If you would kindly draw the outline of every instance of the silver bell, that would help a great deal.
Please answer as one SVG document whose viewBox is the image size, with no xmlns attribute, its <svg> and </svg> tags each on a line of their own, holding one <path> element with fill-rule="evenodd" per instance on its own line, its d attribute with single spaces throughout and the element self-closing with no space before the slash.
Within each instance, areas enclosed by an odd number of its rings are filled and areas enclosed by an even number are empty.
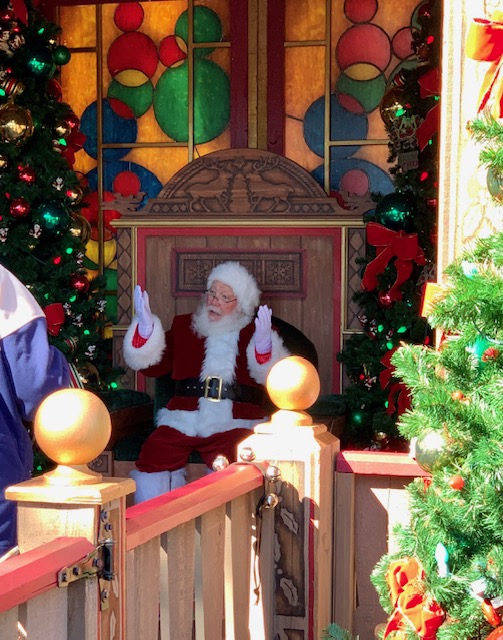
<svg viewBox="0 0 503 640">
<path fill-rule="evenodd" d="M 279 501 L 277 494 L 273 493 L 269 493 L 265 495 L 264 500 L 264 505 L 263 503 L 264 508 L 269 509 L 273 509 L 278 505 Z"/>
<path fill-rule="evenodd" d="M 256 455 L 251 447 L 244 447 L 241 449 L 240 456 L 241 460 L 245 462 L 251 462 L 255 459 Z"/>
<path fill-rule="evenodd" d="M 273 483 L 278 481 L 281 477 L 281 473 L 280 469 L 276 466 L 272 465 L 270 465 L 265 472 L 265 475 L 268 481 Z"/>
<path fill-rule="evenodd" d="M 212 467 L 214 471 L 219 471 L 229 466 L 229 461 L 225 456 L 221 455 L 218 455 L 214 460 L 212 464 Z"/>
</svg>

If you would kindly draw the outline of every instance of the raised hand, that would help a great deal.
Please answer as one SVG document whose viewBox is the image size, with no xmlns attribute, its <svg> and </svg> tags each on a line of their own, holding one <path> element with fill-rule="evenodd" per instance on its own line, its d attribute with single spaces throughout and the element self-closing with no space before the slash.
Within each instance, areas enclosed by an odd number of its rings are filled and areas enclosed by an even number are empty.
<svg viewBox="0 0 503 640">
<path fill-rule="evenodd" d="M 254 335 L 256 351 L 261 354 L 268 353 L 272 350 L 272 331 L 271 324 L 272 310 L 266 305 L 260 305 L 257 311 L 257 315 L 255 319 L 255 331 Z"/>
<path fill-rule="evenodd" d="M 154 320 L 153 315 L 150 309 L 148 291 L 143 291 L 139 285 L 136 285 L 134 292 L 134 299 L 135 315 L 138 320 L 138 331 L 141 337 L 145 338 L 149 338 L 153 331 Z"/>
</svg>

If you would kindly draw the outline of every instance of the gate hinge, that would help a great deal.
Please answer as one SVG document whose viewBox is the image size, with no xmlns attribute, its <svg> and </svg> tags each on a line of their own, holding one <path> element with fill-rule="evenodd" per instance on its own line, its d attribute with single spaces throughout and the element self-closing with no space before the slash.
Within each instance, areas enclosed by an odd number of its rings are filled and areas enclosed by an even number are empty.
<svg viewBox="0 0 503 640">
<path fill-rule="evenodd" d="M 108 582 L 114 580 L 114 555 L 113 551 L 115 543 L 112 537 L 112 528 L 109 518 L 109 512 L 103 508 L 100 514 L 99 538 L 98 539 L 99 543 L 95 550 L 91 551 L 86 557 L 72 565 L 62 568 L 58 573 L 58 587 L 65 587 L 72 582 L 82 578 L 87 578 L 97 576 L 100 581 L 100 585 L 104 581 Z M 107 594 L 109 590 L 102 588 L 102 594 Z"/>
<path fill-rule="evenodd" d="M 65 587 L 72 582 L 82 578 L 87 578 L 95 576 L 101 571 L 103 564 L 101 549 L 101 545 L 75 564 L 62 568 L 58 573 L 58 587 Z"/>
</svg>

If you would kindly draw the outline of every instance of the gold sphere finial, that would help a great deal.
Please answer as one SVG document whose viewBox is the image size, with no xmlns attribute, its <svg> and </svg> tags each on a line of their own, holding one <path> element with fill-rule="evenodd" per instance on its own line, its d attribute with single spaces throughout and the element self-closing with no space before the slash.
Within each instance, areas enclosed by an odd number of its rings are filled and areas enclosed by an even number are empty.
<svg viewBox="0 0 503 640">
<path fill-rule="evenodd" d="M 86 465 L 105 449 L 111 434 L 111 421 L 109 412 L 102 400 L 92 392 L 82 389 L 61 389 L 46 397 L 37 410 L 34 423 L 34 433 L 37 443 L 45 454 L 59 465 L 55 470 L 44 475 L 48 482 L 67 484 L 89 484 L 101 481 L 102 476 L 90 470 Z"/>
<path fill-rule="evenodd" d="M 284 421 L 284 413 L 290 414 L 287 418 L 293 418 L 289 421 L 298 424 L 312 424 L 312 419 L 303 411 L 313 405 L 320 393 L 320 382 L 318 373 L 314 365 L 303 357 L 294 355 L 284 358 L 273 366 L 267 378 L 266 385 L 271 401 L 281 410 L 273 415 L 273 419 Z"/>
</svg>

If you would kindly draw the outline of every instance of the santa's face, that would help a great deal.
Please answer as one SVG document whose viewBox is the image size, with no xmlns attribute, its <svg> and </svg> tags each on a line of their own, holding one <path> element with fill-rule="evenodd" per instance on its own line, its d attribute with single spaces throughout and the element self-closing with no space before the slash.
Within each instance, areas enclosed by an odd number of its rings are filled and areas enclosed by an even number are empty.
<svg viewBox="0 0 503 640">
<path fill-rule="evenodd" d="M 218 280 L 214 280 L 206 293 L 206 306 L 209 322 L 219 322 L 222 318 L 232 315 L 238 305 L 238 301 L 233 290 L 230 286 L 223 283 Z"/>
</svg>

